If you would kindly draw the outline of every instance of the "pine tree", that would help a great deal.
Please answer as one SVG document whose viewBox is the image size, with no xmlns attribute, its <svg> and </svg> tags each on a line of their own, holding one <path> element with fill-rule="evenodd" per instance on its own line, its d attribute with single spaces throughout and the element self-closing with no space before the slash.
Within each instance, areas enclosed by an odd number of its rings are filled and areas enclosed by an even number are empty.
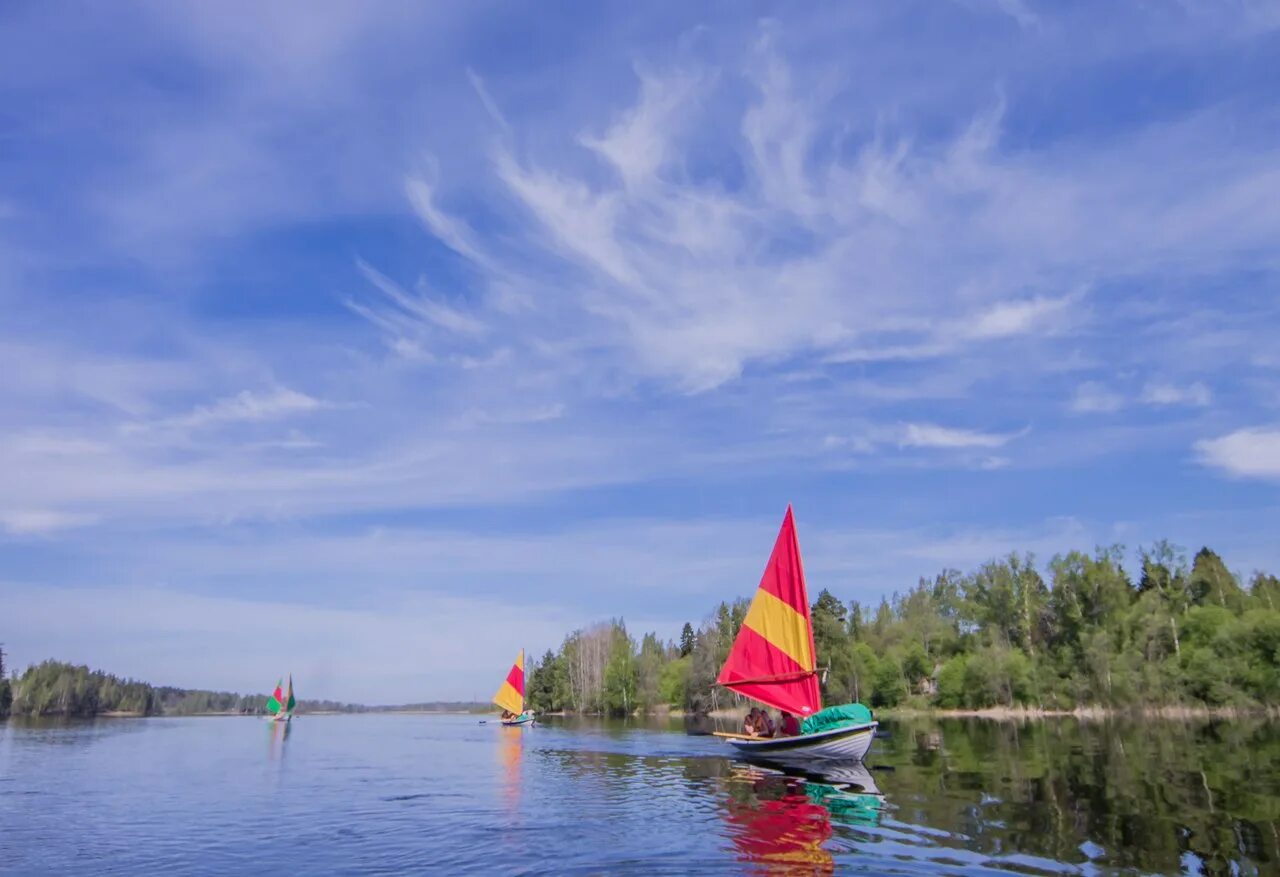
<svg viewBox="0 0 1280 877">
<path fill-rule="evenodd" d="M 693 628 L 690 622 L 686 622 L 682 629 L 680 639 L 680 656 L 685 657 L 692 653 L 694 647 L 695 637 Z"/>
</svg>

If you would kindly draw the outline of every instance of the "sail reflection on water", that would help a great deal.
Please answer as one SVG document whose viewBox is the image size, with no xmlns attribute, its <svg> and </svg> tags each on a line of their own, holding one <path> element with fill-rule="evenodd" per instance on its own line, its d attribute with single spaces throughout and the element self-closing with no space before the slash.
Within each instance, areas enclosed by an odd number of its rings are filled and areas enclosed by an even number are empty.
<svg viewBox="0 0 1280 877">
<path fill-rule="evenodd" d="M 832 767 L 821 775 L 792 776 L 744 765 L 736 765 L 725 810 L 732 840 L 741 860 L 767 873 L 834 873 L 835 861 L 829 845 L 837 824 L 870 826 L 878 822 L 883 799 L 868 771 L 860 764 Z"/>
<path fill-rule="evenodd" d="M 268 724 L 269 743 L 268 748 L 268 757 L 270 761 L 283 760 L 285 744 L 291 734 L 291 723 L 285 722 L 273 722 Z"/>
<path fill-rule="evenodd" d="M 517 729 L 501 729 L 498 753 L 500 765 L 502 792 L 504 804 L 510 813 L 514 814 L 519 808 L 522 784 L 522 770 L 524 735 Z"/>
<path fill-rule="evenodd" d="M 737 774 L 725 812 L 732 840 L 741 861 L 753 864 L 767 872 L 784 872 L 802 869 L 811 873 L 833 873 L 835 860 L 823 845 L 833 836 L 829 811 L 819 804 L 814 804 L 803 791 L 803 782 L 779 775 L 744 769 Z"/>
</svg>

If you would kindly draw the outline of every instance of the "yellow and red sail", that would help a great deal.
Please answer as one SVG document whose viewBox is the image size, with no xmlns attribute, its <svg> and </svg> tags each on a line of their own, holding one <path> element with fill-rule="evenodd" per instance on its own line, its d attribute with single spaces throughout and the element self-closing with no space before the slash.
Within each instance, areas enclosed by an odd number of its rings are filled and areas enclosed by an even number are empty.
<svg viewBox="0 0 1280 877">
<path fill-rule="evenodd" d="M 822 709 L 807 591 L 792 509 L 788 506 L 784 520 L 759 586 L 740 630 L 717 680 L 719 684 L 766 705 L 801 716 L 810 715 Z"/>
<path fill-rule="evenodd" d="M 501 708 L 515 714 L 523 713 L 525 688 L 524 681 L 524 653 L 522 649 L 503 683 L 494 696 L 492 702 Z"/>
</svg>

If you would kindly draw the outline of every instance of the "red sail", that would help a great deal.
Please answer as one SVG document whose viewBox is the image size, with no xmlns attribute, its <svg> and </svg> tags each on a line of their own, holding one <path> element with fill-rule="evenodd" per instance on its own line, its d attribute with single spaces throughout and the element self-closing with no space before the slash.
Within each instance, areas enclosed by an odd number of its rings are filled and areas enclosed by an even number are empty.
<svg viewBox="0 0 1280 877">
<path fill-rule="evenodd" d="M 782 526 L 758 589 L 743 624 L 717 680 L 719 684 L 769 706 L 801 716 L 810 715 L 822 709 L 807 593 L 792 509 L 789 505 Z"/>
</svg>

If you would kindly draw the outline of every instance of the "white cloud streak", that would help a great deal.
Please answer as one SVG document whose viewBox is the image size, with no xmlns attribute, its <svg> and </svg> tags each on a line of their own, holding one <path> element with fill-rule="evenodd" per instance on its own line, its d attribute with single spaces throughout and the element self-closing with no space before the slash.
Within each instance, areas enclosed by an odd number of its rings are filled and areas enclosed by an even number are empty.
<svg viewBox="0 0 1280 877">
<path fill-rule="evenodd" d="M 385 330 L 396 330 L 403 335 L 425 322 L 445 331 L 466 336 L 474 336 L 484 333 L 485 327 L 481 321 L 441 302 L 434 300 L 424 294 L 412 295 L 392 280 L 363 261 L 358 261 L 359 270 L 370 283 L 383 294 L 393 307 L 374 309 L 349 301 L 352 308 Z"/>
<path fill-rule="evenodd" d="M 1216 438 L 1202 440 L 1196 443 L 1195 448 L 1201 462 L 1205 465 L 1220 469 L 1230 475 L 1243 478 L 1280 479 L 1280 428 L 1254 427 L 1237 430 Z"/>
<path fill-rule="evenodd" d="M 90 515 L 67 513 L 50 510 L 36 509 L 0 510 L 0 528 L 12 535 L 19 536 L 44 535 L 70 528 L 84 526 L 95 522 L 96 518 Z"/>
<path fill-rule="evenodd" d="M 1121 410 L 1126 405 L 1124 396 L 1101 383 L 1093 381 L 1089 381 L 1081 384 L 1077 387 L 1071 401 L 1070 408 L 1073 412 L 1083 414 L 1092 414 L 1113 413 Z"/>
<path fill-rule="evenodd" d="M 1002 434 L 981 432 L 922 423 L 905 425 L 900 442 L 903 446 L 923 448 L 955 449 L 972 448 L 1000 448 L 1022 433 Z"/>
<path fill-rule="evenodd" d="M 701 77 L 694 75 L 648 75 L 639 70 L 641 93 L 639 101 L 600 137 L 584 134 L 580 137 L 582 144 L 597 152 L 613 165 L 627 187 L 632 188 L 652 180 L 659 170 L 668 162 L 673 144 L 672 135 L 681 112 L 698 90 Z"/>
<path fill-rule="evenodd" d="M 1038 332 L 1061 330 L 1071 317 L 1071 309 L 1079 300 L 1079 296 L 1066 296 L 1057 298 L 1039 297 L 1017 301 L 1002 302 L 979 314 L 973 322 L 962 330 L 962 334 L 974 341 L 999 339 Z"/>
<path fill-rule="evenodd" d="M 1207 385 L 1198 381 L 1185 386 L 1161 382 L 1151 382 L 1145 386 L 1140 397 L 1142 403 L 1155 406 L 1185 406 L 1204 407 L 1212 402 L 1212 394 Z"/>
<path fill-rule="evenodd" d="M 220 399 L 210 405 L 200 406 L 186 414 L 156 422 L 142 427 L 193 429 L 219 425 L 270 420 L 315 411 L 323 407 L 324 403 L 302 392 L 279 386 L 262 392 L 246 390 L 231 397 Z"/>
</svg>

